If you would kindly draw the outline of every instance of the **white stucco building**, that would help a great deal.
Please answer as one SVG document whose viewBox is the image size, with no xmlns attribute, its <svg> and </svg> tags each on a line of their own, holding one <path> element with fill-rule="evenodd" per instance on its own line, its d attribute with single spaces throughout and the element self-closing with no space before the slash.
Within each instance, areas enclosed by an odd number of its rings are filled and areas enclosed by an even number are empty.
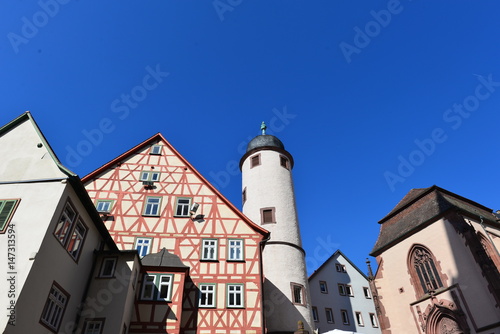
<svg viewBox="0 0 500 334">
<path fill-rule="evenodd" d="M 379 327 L 374 303 L 368 277 L 356 266 L 338 249 L 334 254 L 321 265 L 309 278 L 309 282 L 312 304 L 313 315 L 314 321 L 320 333 L 324 333 L 335 329 L 352 332 L 357 332 L 365 334 L 380 334 L 381 331 Z"/>
</svg>

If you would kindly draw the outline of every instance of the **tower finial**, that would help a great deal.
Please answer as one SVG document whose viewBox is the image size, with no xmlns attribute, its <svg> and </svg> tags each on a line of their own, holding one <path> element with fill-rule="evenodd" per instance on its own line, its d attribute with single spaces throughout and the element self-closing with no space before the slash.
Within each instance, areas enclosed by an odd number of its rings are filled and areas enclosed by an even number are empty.
<svg viewBox="0 0 500 334">
<path fill-rule="evenodd" d="M 261 123 L 261 128 L 260 126 L 262 133 L 263 136 L 264 134 L 265 136 L 267 127 L 264 121 Z"/>
</svg>

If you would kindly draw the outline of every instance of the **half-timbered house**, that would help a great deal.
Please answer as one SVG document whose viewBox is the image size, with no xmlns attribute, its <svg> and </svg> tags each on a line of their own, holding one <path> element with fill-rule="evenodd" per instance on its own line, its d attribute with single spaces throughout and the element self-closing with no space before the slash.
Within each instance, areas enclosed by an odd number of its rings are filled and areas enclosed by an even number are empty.
<svg viewBox="0 0 500 334">
<path fill-rule="evenodd" d="M 262 282 L 261 255 L 263 243 L 269 235 L 268 231 L 249 220 L 220 193 L 159 133 L 150 138 L 92 172 L 82 179 L 87 190 L 111 235 L 120 250 L 137 250 L 143 262 L 139 279 L 134 312 L 128 329 L 130 333 L 229 333 L 264 333 L 262 295 Z"/>
</svg>

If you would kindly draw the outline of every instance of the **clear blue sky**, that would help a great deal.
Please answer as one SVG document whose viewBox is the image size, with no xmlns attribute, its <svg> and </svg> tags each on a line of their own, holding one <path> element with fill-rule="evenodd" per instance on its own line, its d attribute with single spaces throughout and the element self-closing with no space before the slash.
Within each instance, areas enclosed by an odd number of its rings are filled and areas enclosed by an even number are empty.
<svg viewBox="0 0 500 334">
<path fill-rule="evenodd" d="M 241 207 L 241 178 L 233 169 L 242 155 L 241 147 L 259 132 L 260 122 L 267 121 L 270 133 L 279 137 L 296 160 L 294 174 L 298 208 L 310 273 L 338 248 L 361 268 L 377 238 L 380 221 L 411 188 L 422 188 L 435 184 L 494 209 L 499 209 L 496 180 L 499 170 L 500 50 L 500 5 L 497 1 L 430 0 L 374 1 L 261 1 L 239 0 L 201 1 L 155 0 L 145 1 L 9 0 L 0 4 L 0 124 L 4 124 L 29 109 L 61 160 L 81 177 L 159 131 L 206 177 L 215 184 L 236 206 Z M 85 135 L 94 134 L 92 144 Z"/>
</svg>

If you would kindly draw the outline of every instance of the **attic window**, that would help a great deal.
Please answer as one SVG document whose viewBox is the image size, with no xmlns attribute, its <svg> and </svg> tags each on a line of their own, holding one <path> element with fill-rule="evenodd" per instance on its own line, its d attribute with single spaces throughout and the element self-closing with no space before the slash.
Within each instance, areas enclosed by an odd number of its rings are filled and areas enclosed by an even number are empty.
<svg viewBox="0 0 500 334">
<path fill-rule="evenodd" d="M 162 151 L 162 145 L 154 145 L 151 147 L 150 154 L 153 155 L 161 155 Z"/>
</svg>

